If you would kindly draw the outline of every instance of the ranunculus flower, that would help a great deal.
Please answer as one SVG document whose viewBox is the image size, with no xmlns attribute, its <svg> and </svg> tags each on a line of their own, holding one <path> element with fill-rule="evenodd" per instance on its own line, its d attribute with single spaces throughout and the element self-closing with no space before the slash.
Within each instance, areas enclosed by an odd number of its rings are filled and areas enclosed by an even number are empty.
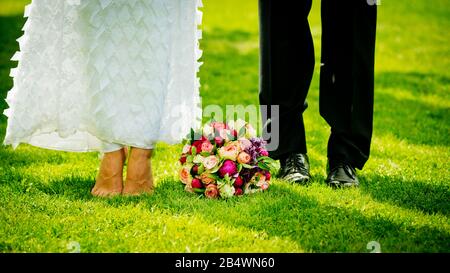
<svg viewBox="0 0 450 273">
<path fill-rule="evenodd" d="M 235 188 L 231 185 L 227 184 L 225 184 L 219 189 L 220 195 L 221 197 L 225 198 L 229 198 L 233 196 L 235 192 Z"/>
<path fill-rule="evenodd" d="M 244 183 L 243 179 L 239 176 L 235 179 L 234 186 L 238 188 L 242 187 L 243 183 Z"/>
<path fill-rule="evenodd" d="M 214 146 L 208 141 L 204 141 L 201 146 L 201 150 L 202 152 L 206 152 L 210 153 L 213 150 Z"/>
<path fill-rule="evenodd" d="M 191 148 L 191 145 L 188 144 L 184 145 L 184 146 L 182 150 L 182 153 L 185 154 L 189 153 Z"/>
<path fill-rule="evenodd" d="M 204 167 L 208 170 L 210 170 L 214 168 L 218 165 L 219 161 L 219 158 L 218 160 L 217 156 L 212 155 L 205 158 L 204 157 L 203 163 Z"/>
<path fill-rule="evenodd" d="M 246 164 L 250 162 L 251 160 L 251 156 L 245 152 L 241 152 L 241 154 L 240 152 L 237 158 L 237 161 L 242 164 Z"/>
<path fill-rule="evenodd" d="M 230 143 L 225 146 L 221 147 L 218 152 L 218 153 L 220 157 L 234 161 L 236 161 L 237 157 L 239 153 L 238 147 L 234 143 Z"/>
<path fill-rule="evenodd" d="M 180 173 L 180 177 L 181 181 L 185 184 L 189 184 L 189 186 L 192 180 L 192 177 L 190 173 L 191 167 L 192 166 L 186 166 L 182 168 L 181 167 Z"/>
<path fill-rule="evenodd" d="M 214 184 L 209 184 L 206 188 L 205 192 L 205 196 L 208 198 L 214 199 L 212 198 L 217 198 L 219 193 L 216 185 Z"/>
<path fill-rule="evenodd" d="M 210 174 L 206 172 L 203 172 L 200 176 L 200 180 L 205 184 L 210 184 L 215 182 L 215 179 L 209 176 Z"/>
<path fill-rule="evenodd" d="M 235 163 L 231 160 L 225 160 L 222 166 L 219 170 L 219 174 L 222 178 L 226 175 L 228 174 L 230 177 L 237 173 L 237 167 Z"/>
<path fill-rule="evenodd" d="M 242 188 L 235 188 L 235 194 L 234 195 L 238 196 L 243 194 L 243 192 Z"/>
<path fill-rule="evenodd" d="M 267 150 L 263 149 L 260 151 L 260 155 L 263 156 L 269 156 L 269 154 Z"/>
<path fill-rule="evenodd" d="M 203 188 L 203 184 L 202 183 L 199 179 L 195 178 L 193 179 L 191 184 L 192 188 L 199 188 L 197 189 Z"/>
<path fill-rule="evenodd" d="M 179 160 L 181 164 L 185 164 L 187 159 L 187 158 L 184 154 Z"/>
</svg>

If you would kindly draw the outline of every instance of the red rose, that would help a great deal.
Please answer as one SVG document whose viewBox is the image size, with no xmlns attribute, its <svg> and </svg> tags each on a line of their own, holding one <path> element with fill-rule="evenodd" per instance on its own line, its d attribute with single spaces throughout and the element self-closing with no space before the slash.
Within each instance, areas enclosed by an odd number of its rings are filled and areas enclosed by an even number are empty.
<svg viewBox="0 0 450 273">
<path fill-rule="evenodd" d="M 203 188 L 203 184 L 202 183 L 199 179 L 195 178 L 193 179 L 191 184 L 192 188 L 199 188 L 197 189 Z"/>
<path fill-rule="evenodd" d="M 233 193 L 237 196 L 244 194 L 243 193 L 243 192 L 242 188 L 235 188 L 235 193 Z"/>
<path fill-rule="evenodd" d="M 267 150 L 263 149 L 260 151 L 260 155 L 263 156 L 269 156 L 269 154 Z"/>
<path fill-rule="evenodd" d="M 242 178 L 239 176 L 235 179 L 234 185 L 237 189 L 238 188 L 242 187 L 243 183 L 244 183 Z"/>
<path fill-rule="evenodd" d="M 181 164 L 182 164 L 186 163 L 187 158 L 184 154 L 179 160 Z"/>
<path fill-rule="evenodd" d="M 198 174 L 198 170 L 199 166 L 198 165 L 194 165 L 191 170 L 191 173 L 193 176 Z"/>
<path fill-rule="evenodd" d="M 196 153 L 200 153 L 201 151 L 202 142 L 201 140 L 197 140 L 196 142 L 195 140 L 193 144 L 192 144 L 190 153 L 192 153 L 192 147 L 195 147 L 196 149 Z"/>
</svg>

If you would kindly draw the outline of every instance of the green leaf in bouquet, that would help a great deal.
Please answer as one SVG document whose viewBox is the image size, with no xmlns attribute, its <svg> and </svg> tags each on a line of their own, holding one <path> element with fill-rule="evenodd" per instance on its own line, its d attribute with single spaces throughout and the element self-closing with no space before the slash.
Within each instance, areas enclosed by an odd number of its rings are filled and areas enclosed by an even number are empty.
<svg viewBox="0 0 450 273">
<path fill-rule="evenodd" d="M 204 164 L 200 164 L 198 168 L 198 169 L 197 173 L 200 174 L 204 172 L 205 170 L 204 166 L 202 165 Z"/>
<path fill-rule="evenodd" d="M 246 132 L 246 129 L 244 125 L 243 127 L 241 127 L 238 133 L 238 136 L 242 137 L 245 136 Z"/>
<path fill-rule="evenodd" d="M 217 166 L 210 170 L 210 173 L 216 173 L 220 168 L 221 164 L 218 164 Z"/>
<path fill-rule="evenodd" d="M 237 172 L 240 173 L 243 167 L 242 164 L 238 164 L 237 167 Z"/>
<path fill-rule="evenodd" d="M 213 173 L 209 173 L 208 176 L 210 178 L 215 179 L 213 180 L 218 181 L 220 178 L 218 175 Z"/>
<path fill-rule="evenodd" d="M 205 157 L 207 157 L 211 155 L 211 153 L 207 152 L 202 152 L 199 154 Z"/>
<path fill-rule="evenodd" d="M 258 167 L 262 169 L 263 170 L 270 171 L 270 167 L 264 162 L 258 162 Z"/>
<path fill-rule="evenodd" d="M 242 164 L 242 166 L 243 168 L 252 169 L 255 167 L 247 164 Z"/>
<path fill-rule="evenodd" d="M 192 156 L 196 156 L 197 152 L 197 150 L 195 146 L 192 146 L 191 150 Z"/>
<path fill-rule="evenodd" d="M 204 194 L 205 190 L 205 188 L 200 188 L 202 189 L 196 188 L 191 189 L 196 193 Z"/>
<path fill-rule="evenodd" d="M 232 134 L 228 132 L 227 131 L 227 136 L 229 140 L 236 140 L 236 137 Z"/>
<path fill-rule="evenodd" d="M 276 161 L 270 157 L 264 156 L 262 157 L 257 158 L 258 161 L 258 166 L 259 164 L 259 163 L 263 163 L 268 169 L 266 170 L 271 171 L 276 171 L 277 167 Z"/>
<path fill-rule="evenodd" d="M 193 163 L 194 156 L 190 155 L 189 154 L 186 158 L 186 162 L 191 163 Z"/>
<path fill-rule="evenodd" d="M 191 139 L 191 144 L 195 139 L 195 132 L 193 128 L 191 128 L 190 131 L 189 136 L 190 141 Z"/>
</svg>

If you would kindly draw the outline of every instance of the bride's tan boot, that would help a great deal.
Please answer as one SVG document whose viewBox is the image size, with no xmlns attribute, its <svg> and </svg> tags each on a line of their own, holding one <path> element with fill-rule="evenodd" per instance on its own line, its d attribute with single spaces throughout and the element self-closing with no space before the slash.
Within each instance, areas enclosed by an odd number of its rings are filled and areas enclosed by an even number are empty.
<svg viewBox="0 0 450 273">
<path fill-rule="evenodd" d="M 119 195 L 122 193 L 123 185 L 123 168 L 126 157 L 125 148 L 114 152 L 105 153 L 101 162 L 100 169 L 96 179 L 96 183 L 91 192 L 93 196 L 104 197 L 110 197 Z"/>
<path fill-rule="evenodd" d="M 124 195 L 133 196 L 148 193 L 152 193 L 154 189 L 153 182 L 151 167 L 151 156 L 152 150 L 143 149 L 132 147 L 130 155 L 128 160 L 127 175 L 123 192 Z"/>
</svg>

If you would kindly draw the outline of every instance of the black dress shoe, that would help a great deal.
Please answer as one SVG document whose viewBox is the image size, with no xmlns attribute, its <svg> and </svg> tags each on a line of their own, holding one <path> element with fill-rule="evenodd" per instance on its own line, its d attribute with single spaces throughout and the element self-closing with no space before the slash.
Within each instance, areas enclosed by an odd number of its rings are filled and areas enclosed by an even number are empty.
<svg viewBox="0 0 450 273">
<path fill-rule="evenodd" d="M 329 171 L 328 176 L 326 182 L 331 186 L 336 188 L 347 187 L 355 187 L 359 186 L 359 182 L 356 174 L 356 170 L 349 164 L 342 162 L 338 162 L 330 165 L 330 162 L 328 166 Z"/>
<path fill-rule="evenodd" d="M 281 169 L 279 175 L 280 178 L 291 182 L 303 184 L 307 184 L 310 180 L 310 176 L 309 169 L 310 169 L 308 156 L 305 154 L 298 153 L 289 155 L 286 159 L 281 159 L 280 161 Z"/>
</svg>

